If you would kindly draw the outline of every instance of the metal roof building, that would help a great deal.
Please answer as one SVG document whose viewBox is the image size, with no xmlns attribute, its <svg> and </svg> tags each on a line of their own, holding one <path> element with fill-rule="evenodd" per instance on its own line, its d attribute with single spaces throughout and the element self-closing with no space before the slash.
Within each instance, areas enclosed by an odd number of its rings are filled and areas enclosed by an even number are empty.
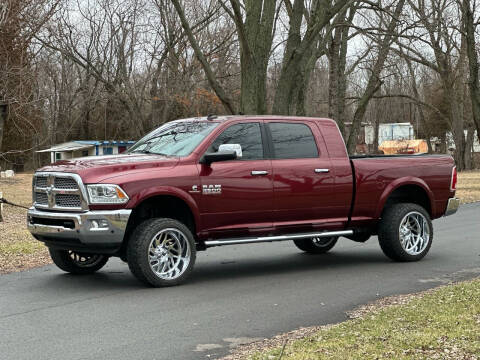
<svg viewBox="0 0 480 360">
<path fill-rule="evenodd" d="M 81 157 L 107 155 L 116 155 L 124 152 L 136 142 L 134 141 L 114 141 L 112 140 L 108 141 L 86 140 L 77 140 L 56 145 L 47 149 L 37 151 L 37 153 L 44 153 L 49 152 L 51 155 L 51 162 L 53 163 L 56 161 Z"/>
</svg>

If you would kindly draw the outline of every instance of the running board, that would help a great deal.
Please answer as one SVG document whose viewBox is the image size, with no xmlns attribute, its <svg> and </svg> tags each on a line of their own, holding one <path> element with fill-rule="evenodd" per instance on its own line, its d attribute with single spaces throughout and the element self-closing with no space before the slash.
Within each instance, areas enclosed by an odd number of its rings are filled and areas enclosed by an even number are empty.
<svg viewBox="0 0 480 360">
<path fill-rule="evenodd" d="M 342 231 L 320 232 L 309 233 L 294 234 L 275 236 L 271 236 L 251 238 L 237 238 L 218 240 L 211 240 L 205 241 L 205 247 L 212 247 L 226 245 L 246 244 L 253 243 L 271 242 L 278 241 L 284 241 L 317 237 L 345 236 L 353 235 L 353 230 L 346 230 Z"/>
</svg>

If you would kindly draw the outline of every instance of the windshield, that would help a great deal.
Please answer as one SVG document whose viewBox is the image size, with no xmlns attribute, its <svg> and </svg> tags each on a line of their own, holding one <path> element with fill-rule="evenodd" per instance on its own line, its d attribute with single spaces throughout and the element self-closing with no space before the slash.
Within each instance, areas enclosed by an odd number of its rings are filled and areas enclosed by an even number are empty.
<svg viewBox="0 0 480 360">
<path fill-rule="evenodd" d="M 170 156 L 176 156 L 181 157 L 188 156 L 219 123 L 218 122 L 194 121 L 184 121 L 180 122 L 168 123 L 150 133 L 137 142 L 129 149 L 128 153 L 149 153 Z"/>
</svg>

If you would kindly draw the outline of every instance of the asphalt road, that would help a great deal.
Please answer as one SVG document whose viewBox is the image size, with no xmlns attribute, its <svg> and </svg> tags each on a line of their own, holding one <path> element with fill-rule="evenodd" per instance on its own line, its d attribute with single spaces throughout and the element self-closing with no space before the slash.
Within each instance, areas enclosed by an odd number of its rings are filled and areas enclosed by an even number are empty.
<svg viewBox="0 0 480 360">
<path fill-rule="evenodd" d="M 166 359 L 173 360 L 214 358 L 226 354 L 232 346 L 250 339 L 268 337 L 303 326 L 324 324 L 345 320 L 345 311 L 387 295 L 419 291 L 453 280 L 467 279 L 480 275 L 480 203 L 463 206 L 456 215 L 434 221 L 435 239 L 429 255 L 418 263 L 393 263 L 383 256 L 375 237 L 364 244 L 358 244 L 343 238 L 328 255 L 314 256 L 300 253 L 291 242 L 267 244 L 242 245 L 210 249 L 199 254 L 195 272 L 187 284 L 175 288 L 153 289 L 140 286 L 130 273 L 127 266 L 117 259 L 113 260 L 101 271 L 88 277 L 75 277 L 61 272 L 51 265 L 30 271 L 0 276 L 0 359 Z"/>
</svg>

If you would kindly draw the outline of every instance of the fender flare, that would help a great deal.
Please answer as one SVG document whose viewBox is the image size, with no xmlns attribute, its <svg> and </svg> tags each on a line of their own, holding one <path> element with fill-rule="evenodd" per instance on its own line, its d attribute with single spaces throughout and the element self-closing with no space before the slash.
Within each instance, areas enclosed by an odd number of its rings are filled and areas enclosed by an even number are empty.
<svg viewBox="0 0 480 360">
<path fill-rule="evenodd" d="M 435 214 L 435 206 L 434 197 L 433 193 L 429 187 L 426 182 L 419 178 L 411 176 L 396 179 L 387 185 L 384 190 L 380 197 L 375 214 L 375 218 L 380 218 L 385 205 L 388 199 L 393 192 L 399 188 L 408 185 L 412 185 L 417 186 L 424 190 L 427 195 L 430 205 L 431 211 L 431 215 Z"/>
<path fill-rule="evenodd" d="M 200 218 L 199 214 L 200 212 L 197 204 L 191 195 L 184 191 L 178 188 L 170 186 L 158 186 L 154 187 L 150 187 L 142 190 L 131 198 L 128 204 L 129 208 L 135 209 L 138 205 L 147 200 L 156 196 L 169 196 L 177 198 L 182 201 L 187 205 L 191 212 L 193 216 L 195 223 L 195 227 L 197 231 L 200 227 Z"/>
</svg>

